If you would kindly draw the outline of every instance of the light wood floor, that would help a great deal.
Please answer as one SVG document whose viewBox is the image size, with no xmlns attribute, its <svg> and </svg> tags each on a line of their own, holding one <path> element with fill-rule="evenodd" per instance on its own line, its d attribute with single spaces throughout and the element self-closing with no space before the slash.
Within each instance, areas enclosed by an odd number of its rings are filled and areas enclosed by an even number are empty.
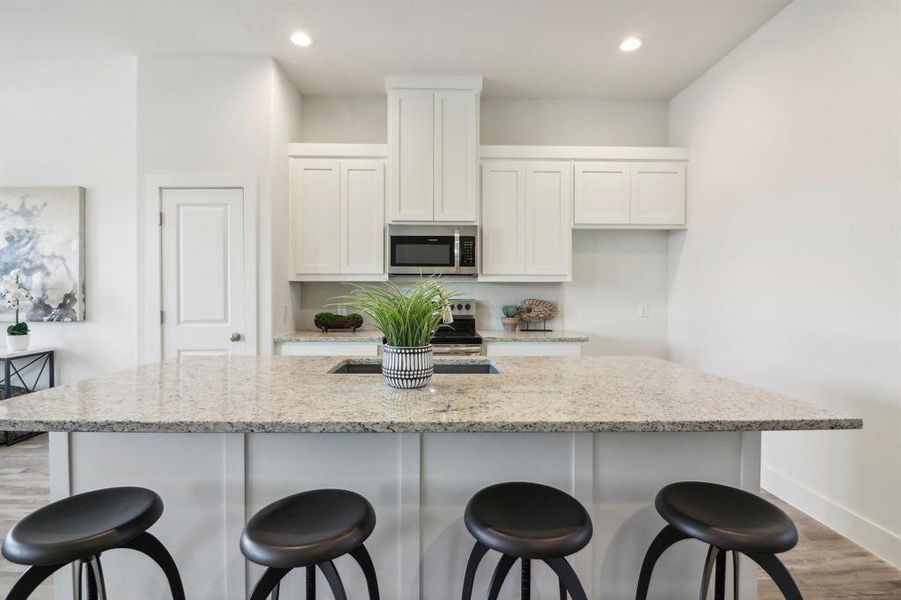
<svg viewBox="0 0 901 600">
<path fill-rule="evenodd" d="M 797 524 L 800 532 L 800 542 L 797 547 L 780 556 L 797 581 L 805 600 L 901 600 L 901 572 L 804 514 L 772 497 L 767 497 L 787 510 Z M 19 519 L 47 502 L 49 491 L 47 436 L 41 436 L 10 447 L 0 446 L 0 538 Z M 0 558 L 0 597 L 4 596 L 22 569 Z M 761 574 L 759 580 L 759 600 L 783 600 L 772 583 Z M 49 586 L 42 590 L 30 600 L 51 600 Z"/>
</svg>

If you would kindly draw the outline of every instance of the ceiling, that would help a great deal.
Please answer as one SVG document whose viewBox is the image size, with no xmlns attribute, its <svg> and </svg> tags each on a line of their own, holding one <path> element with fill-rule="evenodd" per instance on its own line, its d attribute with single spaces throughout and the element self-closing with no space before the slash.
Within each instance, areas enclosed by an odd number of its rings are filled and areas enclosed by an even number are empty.
<svg viewBox="0 0 901 600">
<path fill-rule="evenodd" d="M 645 0 L 549 1 L 532 0 L 428 1 L 355 0 L 307 1 L 206 1 L 146 0 L 41 2 L 5 0 L 0 5 L 0 39 L 6 39 L 1 51 L 42 53 L 113 50 L 136 54 L 244 54 L 276 57 L 302 94 L 333 95 L 367 95 L 383 93 L 383 77 L 388 74 L 483 75 L 487 97 L 577 98 L 666 100 L 675 95 L 785 6 L 789 0 Z M 305 50 L 289 43 L 289 35 L 298 28 L 310 32 L 316 43 Z M 634 34 L 645 40 L 641 49 L 628 55 L 617 48 L 620 40 Z"/>
</svg>

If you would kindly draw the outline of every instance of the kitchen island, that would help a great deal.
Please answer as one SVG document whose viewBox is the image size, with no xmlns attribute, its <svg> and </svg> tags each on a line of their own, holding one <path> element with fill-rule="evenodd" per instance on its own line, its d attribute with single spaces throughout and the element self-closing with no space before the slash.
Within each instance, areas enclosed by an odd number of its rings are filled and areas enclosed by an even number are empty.
<svg viewBox="0 0 901 600">
<path fill-rule="evenodd" d="M 653 495 L 667 482 L 686 479 L 715 481 L 754 491 L 759 490 L 761 430 L 860 429 L 861 420 L 831 413 L 807 404 L 653 358 L 627 357 L 452 359 L 435 361 L 478 366 L 480 374 L 436 374 L 431 384 L 419 390 L 392 390 L 375 374 L 346 373 L 371 360 L 334 357 L 205 357 L 166 361 L 41 392 L 0 405 L 0 430 L 51 430 L 51 485 L 54 498 L 109 485 L 142 485 L 159 491 L 167 506 L 162 519 L 152 530 L 171 550 L 182 571 L 190 599 L 242 599 L 261 571 L 244 563 L 237 544 L 245 519 L 265 504 L 296 491 L 317 487 L 344 487 L 363 493 L 375 506 L 379 522 L 368 544 L 378 571 L 383 598 L 441 600 L 459 597 L 464 567 L 472 541 L 461 521 L 467 498 L 484 485 L 507 480 L 532 480 L 568 490 L 591 510 L 595 532 L 592 544 L 571 559 L 591 598 L 632 598 L 642 555 L 663 522 L 653 510 Z M 682 598 L 696 595 L 704 549 L 701 543 L 685 542 L 663 557 L 655 573 L 651 598 Z M 167 598 L 159 573 L 128 553 L 111 553 L 104 558 L 111 598 Z M 350 597 L 365 597 L 362 578 L 354 564 L 338 560 Z M 555 597 L 556 583 L 543 568 L 534 570 L 534 598 Z M 283 589 L 285 597 L 301 597 L 302 573 L 292 573 Z M 754 569 L 743 569 L 743 598 L 755 598 Z M 72 598 L 67 573 L 56 576 L 56 599 Z M 483 594 L 492 568 L 482 567 L 475 586 Z M 502 597 L 515 598 L 516 577 L 509 578 Z"/>
</svg>

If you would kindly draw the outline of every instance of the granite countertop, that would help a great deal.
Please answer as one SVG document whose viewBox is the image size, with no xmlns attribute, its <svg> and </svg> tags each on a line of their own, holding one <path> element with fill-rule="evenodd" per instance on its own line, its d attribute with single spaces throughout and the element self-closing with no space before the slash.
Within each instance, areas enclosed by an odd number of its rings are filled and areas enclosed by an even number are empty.
<svg viewBox="0 0 901 600">
<path fill-rule="evenodd" d="M 309 331 L 298 331 L 280 336 L 275 338 L 275 343 L 293 343 L 312 342 L 335 343 L 382 343 L 383 335 L 380 331 L 367 331 L 359 330 L 355 332 L 345 331 L 337 331 L 325 333 L 318 330 L 313 330 Z"/>
<path fill-rule="evenodd" d="M 328 372 L 343 363 L 378 363 L 378 359 L 347 359 L 339 357 L 189 357 L 152 364 L 0 402 L 0 430 L 160 432 L 480 432 L 735 431 L 845 429 L 861 428 L 863 421 L 652 357 L 552 357 L 448 358 L 436 362 L 490 362 L 501 372 L 497 374 L 437 374 L 428 387 L 415 390 L 395 390 L 386 386 L 380 374 L 332 374 Z"/>
<path fill-rule="evenodd" d="M 526 331 L 518 330 L 512 333 L 503 330 L 487 331 L 479 330 L 478 334 L 482 336 L 484 342 L 586 342 L 589 340 L 588 336 L 580 333 L 565 331 Z"/>
</svg>

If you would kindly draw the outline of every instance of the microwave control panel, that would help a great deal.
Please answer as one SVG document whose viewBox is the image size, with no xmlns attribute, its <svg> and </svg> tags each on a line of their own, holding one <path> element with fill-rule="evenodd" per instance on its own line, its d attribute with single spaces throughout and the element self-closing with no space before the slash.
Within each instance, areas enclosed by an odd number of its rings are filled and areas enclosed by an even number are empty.
<svg viewBox="0 0 901 600">
<path fill-rule="evenodd" d="M 460 241 L 461 252 L 460 261 L 460 267 L 475 267 L 475 248 L 476 238 L 473 236 L 461 236 Z"/>
</svg>

